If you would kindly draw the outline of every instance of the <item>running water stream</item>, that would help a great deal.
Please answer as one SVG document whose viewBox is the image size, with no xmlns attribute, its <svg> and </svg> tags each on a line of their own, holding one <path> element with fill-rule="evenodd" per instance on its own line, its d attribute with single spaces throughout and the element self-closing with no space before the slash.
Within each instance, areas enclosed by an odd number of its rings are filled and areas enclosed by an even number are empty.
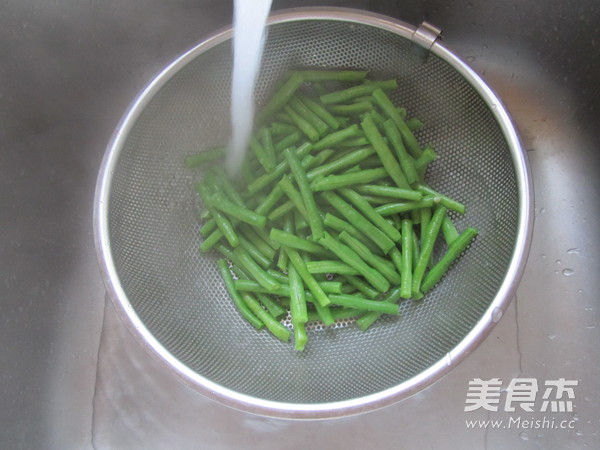
<svg viewBox="0 0 600 450">
<path fill-rule="evenodd" d="M 271 7 L 272 0 L 234 0 L 234 34 L 233 43 L 234 61 L 231 96 L 231 112 L 232 134 L 226 160 L 227 170 L 231 176 L 235 176 L 240 170 L 250 136 L 252 132 L 254 115 L 254 90 L 260 67 L 266 32 L 265 24 Z"/>
</svg>

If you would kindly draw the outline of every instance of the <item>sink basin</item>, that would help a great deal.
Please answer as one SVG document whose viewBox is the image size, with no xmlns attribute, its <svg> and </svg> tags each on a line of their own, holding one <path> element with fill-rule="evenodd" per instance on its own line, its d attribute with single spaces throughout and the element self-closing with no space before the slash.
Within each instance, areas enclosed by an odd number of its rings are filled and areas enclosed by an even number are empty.
<svg viewBox="0 0 600 450">
<path fill-rule="evenodd" d="M 530 256 L 515 298 L 489 338 L 458 367 L 427 390 L 398 404 L 362 416 L 323 422 L 293 422 L 261 418 L 227 408 L 204 398 L 168 376 L 124 330 L 110 302 L 106 302 L 92 238 L 92 203 L 97 174 L 107 141 L 128 104 L 162 67 L 188 48 L 231 21 L 231 4 L 214 0 L 161 2 L 153 0 L 143 6 L 132 0 L 103 3 L 20 1 L 9 0 L 0 21 L 4 61 L 0 82 L 2 137 L 0 156 L 0 312 L 1 448 L 187 448 L 201 444 L 210 448 L 277 448 L 286 441 L 292 449 L 311 442 L 321 447 L 376 448 L 420 447 L 443 448 L 599 448 L 600 360 L 596 355 L 600 334 L 598 203 L 600 161 L 598 129 L 600 13 L 596 1 L 567 2 L 501 1 L 496 2 L 438 1 L 274 1 L 273 9 L 313 5 L 358 7 L 391 16 L 416 25 L 425 19 L 443 30 L 443 41 L 489 83 L 510 111 L 528 152 L 535 192 L 535 225 Z M 464 411 L 470 381 L 499 379 L 505 389 L 513 379 L 536 380 L 539 389 L 534 410 L 507 410 L 505 390 L 497 410 Z M 572 411 L 541 412 L 545 382 L 562 378 L 576 382 Z M 468 427 L 467 420 L 503 420 L 507 428 Z M 524 420 L 555 419 L 556 428 L 523 427 Z"/>
</svg>

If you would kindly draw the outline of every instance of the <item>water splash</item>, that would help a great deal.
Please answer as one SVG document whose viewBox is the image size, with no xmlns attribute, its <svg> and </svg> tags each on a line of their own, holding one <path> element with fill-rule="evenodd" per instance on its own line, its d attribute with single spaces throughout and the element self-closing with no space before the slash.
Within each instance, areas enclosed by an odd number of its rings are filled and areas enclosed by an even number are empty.
<svg viewBox="0 0 600 450">
<path fill-rule="evenodd" d="M 573 276 L 575 273 L 575 271 L 574 270 L 569 268 L 564 268 L 566 269 L 562 270 L 562 274 L 567 277 Z"/>
<path fill-rule="evenodd" d="M 254 89 L 260 68 L 266 32 L 265 24 L 271 7 L 272 0 L 234 0 L 234 36 L 233 43 L 234 61 L 231 96 L 231 111 L 232 135 L 226 160 L 226 165 L 230 176 L 235 176 L 240 170 L 249 139 L 252 133 L 254 114 Z"/>
</svg>

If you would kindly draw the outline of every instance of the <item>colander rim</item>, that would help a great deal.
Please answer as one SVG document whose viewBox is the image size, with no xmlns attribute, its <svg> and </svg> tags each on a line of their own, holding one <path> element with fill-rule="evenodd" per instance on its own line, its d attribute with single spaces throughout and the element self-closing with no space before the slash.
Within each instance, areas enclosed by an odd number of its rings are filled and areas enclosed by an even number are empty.
<svg viewBox="0 0 600 450">
<path fill-rule="evenodd" d="M 270 401 L 243 394 L 222 386 L 198 374 L 181 362 L 162 345 L 145 326 L 129 301 L 118 276 L 110 246 L 108 215 L 112 176 L 126 137 L 144 108 L 154 96 L 177 72 L 200 54 L 232 38 L 233 30 L 230 24 L 210 35 L 167 65 L 135 98 L 118 124 L 109 142 L 100 167 L 95 191 L 93 217 L 94 239 L 101 275 L 109 297 L 119 317 L 137 342 L 162 366 L 176 375 L 177 379 L 207 397 L 238 410 L 270 417 L 294 419 L 322 419 L 348 416 L 379 409 L 405 399 L 433 384 L 447 374 L 470 354 L 486 339 L 509 306 L 525 268 L 533 231 L 533 187 L 530 166 L 513 120 L 501 100 L 476 72 L 437 39 L 429 51 L 447 62 L 465 78 L 489 106 L 508 143 L 517 179 L 519 204 L 519 218 L 516 242 L 506 275 L 494 299 L 475 327 L 444 357 L 424 371 L 393 387 L 370 395 L 337 402 L 303 404 Z M 403 21 L 377 13 L 358 9 L 334 7 L 306 7 L 272 11 L 268 20 L 269 25 L 305 20 L 333 20 L 374 26 L 409 39 L 418 28 Z"/>
</svg>

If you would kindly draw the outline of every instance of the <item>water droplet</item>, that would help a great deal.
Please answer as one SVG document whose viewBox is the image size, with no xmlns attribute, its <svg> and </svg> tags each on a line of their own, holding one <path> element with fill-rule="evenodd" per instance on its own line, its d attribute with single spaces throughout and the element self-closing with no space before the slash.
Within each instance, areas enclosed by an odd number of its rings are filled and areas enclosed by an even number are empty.
<svg viewBox="0 0 600 450">
<path fill-rule="evenodd" d="M 583 436 L 583 432 L 582 432 L 579 430 L 578 430 L 574 433 L 578 436 Z"/>
<path fill-rule="evenodd" d="M 546 254 L 543 253 L 539 256 L 541 256 L 541 258 L 546 258 Z"/>
<path fill-rule="evenodd" d="M 561 264 L 561 260 L 559 259 L 558 259 L 554 262 L 559 265 Z"/>
<path fill-rule="evenodd" d="M 578 289 L 578 293 L 583 293 L 583 289 Z"/>
<path fill-rule="evenodd" d="M 578 413 L 573 413 L 572 418 L 574 421 L 578 421 L 579 420 L 579 416 Z"/>
<path fill-rule="evenodd" d="M 575 274 L 575 272 L 574 270 L 569 268 L 565 268 L 562 272 L 563 275 L 566 276 L 571 276 Z"/>
<path fill-rule="evenodd" d="M 539 212 L 540 214 L 544 214 L 545 212 L 545 208 L 541 207 Z"/>
<path fill-rule="evenodd" d="M 571 248 L 567 250 L 567 254 L 578 254 L 580 253 L 580 249 L 576 248 Z"/>
<path fill-rule="evenodd" d="M 554 270 L 554 274 L 558 274 L 560 272 L 558 270 Z"/>
<path fill-rule="evenodd" d="M 502 310 L 500 308 L 496 307 L 492 312 L 491 314 L 491 318 L 494 323 L 500 322 L 499 321 L 503 314 Z"/>
<path fill-rule="evenodd" d="M 474 62 L 476 59 L 476 57 L 474 56 L 467 56 L 466 59 L 468 62 Z"/>
<path fill-rule="evenodd" d="M 452 358 L 450 354 L 451 353 L 447 353 L 445 358 L 446 364 L 447 366 L 451 366 L 452 364 Z"/>
<path fill-rule="evenodd" d="M 596 325 L 594 324 L 590 324 L 592 325 L 588 325 L 587 324 L 586 329 L 595 329 Z"/>
<path fill-rule="evenodd" d="M 529 439 L 529 435 L 525 432 L 524 431 L 519 434 L 520 439 L 525 440 L 523 441 L 528 441 Z"/>
<path fill-rule="evenodd" d="M 558 336 L 555 334 L 549 334 L 548 337 L 548 339 L 553 340 Z"/>
</svg>

